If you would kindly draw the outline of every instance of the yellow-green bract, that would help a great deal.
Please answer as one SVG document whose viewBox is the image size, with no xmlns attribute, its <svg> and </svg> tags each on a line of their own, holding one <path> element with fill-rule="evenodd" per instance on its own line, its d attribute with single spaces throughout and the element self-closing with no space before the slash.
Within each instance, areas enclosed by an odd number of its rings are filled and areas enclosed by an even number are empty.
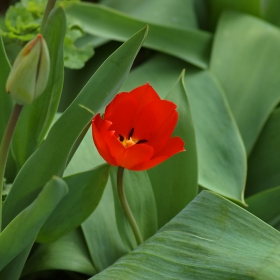
<svg viewBox="0 0 280 280">
<path fill-rule="evenodd" d="M 6 89 L 11 95 L 18 104 L 23 105 L 30 104 L 43 93 L 47 83 L 49 75 L 50 63 L 48 48 L 42 35 L 38 34 L 37 36 L 24 47 L 18 55 L 15 61 L 6 83 Z"/>
</svg>

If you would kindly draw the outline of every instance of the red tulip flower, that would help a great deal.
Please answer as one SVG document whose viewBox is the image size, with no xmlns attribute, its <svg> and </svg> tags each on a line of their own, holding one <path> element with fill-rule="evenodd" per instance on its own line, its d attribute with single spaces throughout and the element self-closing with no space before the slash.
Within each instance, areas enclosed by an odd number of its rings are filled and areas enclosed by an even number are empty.
<svg viewBox="0 0 280 280">
<path fill-rule="evenodd" d="M 124 92 L 117 94 L 111 102 L 106 108 L 103 119 L 98 113 L 92 120 L 92 129 L 93 139 L 98 151 L 105 161 L 114 166 L 119 166 L 130 170 L 139 171 L 149 169 L 159 164 L 179 152 L 185 151 L 182 139 L 178 137 L 170 138 L 178 119 L 178 115 L 175 104 L 166 100 L 162 100 L 151 86 L 147 83 L 134 89 L 130 92 Z"/>
</svg>

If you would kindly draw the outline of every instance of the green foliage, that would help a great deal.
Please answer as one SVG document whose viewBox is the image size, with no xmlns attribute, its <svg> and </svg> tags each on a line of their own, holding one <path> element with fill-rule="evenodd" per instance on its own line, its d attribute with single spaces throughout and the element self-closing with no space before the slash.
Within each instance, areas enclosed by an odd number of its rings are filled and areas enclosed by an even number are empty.
<svg viewBox="0 0 280 280">
<path fill-rule="evenodd" d="M 101 5 L 90 4 L 86 3 L 75 3 L 73 4 L 65 4 L 67 14 L 76 18 L 82 23 L 84 28 L 87 33 L 98 36 L 120 41 L 124 41 L 139 29 L 148 24 L 150 29 L 149 35 L 145 41 L 144 46 L 173 55 L 189 62 L 201 68 L 206 68 L 209 61 L 209 54 L 212 37 L 210 33 L 196 29 L 190 28 L 184 28 L 184 29 L 172 26 L 159 25 L 149 21 L 139 20 Z"/>
<path fill-rule="evenodd" d="M 10 6 L 5 16 L 5 27 L 2 33 L 2 35 L 6 42 L 8 48 L 15 48 L 15 45 L 10 45 L 12 41 L 20 45 L 21 45 L 35 37 L 40 31 L 40 26 L 43 14 L 47 1 L 48 0 L 20 0 L 22 1 L 17 3 L 13 6 Z M 76 42 L 86 34 L 83 27 L 79 22 L 67 17 L 67 30 L 64 42 L 64 60 L 65 66 L 74 69 L 82 68 L 87 60 L 93 55 L 93 44 L 89 43 L 83 46 L 78 46 Z M 14 57 L 10 57 L 11 61 L 14 61 Z M 76 0 L 77 3 L 80 0 Z"/>
<path fill-rule="evenodd" d="M 36 239 L 39 242 L 50 242 L 58 239 L 77 227 L 92 213 L 99 203 L 108 179 L 109 173 L 109 166 L 106 164 L 85 172 L 66 177 L 64 179 L 69 189 L 69 194 L 61 202 L 54 213 L 50 216 L 42 227 Z M 71 215 L 71 219 L 67 218 Z M 83 203 L 79 202 L 83 201 Z"/>
<path fill-rule="evenodd" d="M 150 170 L 148 172 L 152 185 L 155 196 L 157 208 L 157 212 L 159 223 L 159 229 L 162 226 L 183 209 L 198 193 L 198 176 L 197 151 L 194 128 L 191 111 L 186 92 L 184 82 L 184 71 L 179 79 L 165 98 L 173 102 L 178 105 L 179 120 L 173 134 L 181 137 L 185 143 L 188 143 L 185 153 L 181 153 L 177 155 L 169 160 Z M 164 193 L 162 190 L 164 186 Z M 168 178 L 174 178 L 171 180 Z"/>
<path fill-rule="evenodd" d="M 61 279 L 65 276 L 68 280 L 103 279 L 279 279 L 280 205 L 280 161 L 279 157 L 280 133 L 279 83 L 280 67 L 279 51 L 280 41 L 279 0 L 273 0 L 173 0 L 101 0 L 96 3 L 63 0 L 49 15 L 43 31 L 49 50 L 51 62 L 50 78 L 45 92 L 34 104 L 24 107 L 16 129 L 6 170 L 3 194 L 3 230 L 0 234 L 0 279 L 15 280 Z M 178 154 L 152 169 L 141 172 L 124 171 L 124 184 L 127 198 L 144 240 L 143 244 L 137 247 L 134 236 L 121 208 L 117 193 L 116 168 L 106 164 L 94 146 L 90 125 L 94 114 L 101 112 L 119 91 L 129 91 L 148 81 L 161 98 L 175 102 L 179 118 L 174 133 L 184 140 L 186 152 Z M 0 48 L 0 139 L 2 139 L 14 103 L 4 89 L 10 69 L 8 58 L 13 58 L 25 43 L 38 33 L 47 0 L 22 0 L 7 10 L 5 17 L 0 18 L 1 31 Z"/>
<path fill-rule="evenodd" d="M 203 191 L 177 216 L 144 244 L 121 259 L 109 268 L 91 279 L 189 279 L 277 279 L 280 269 L 278 263 L 280 259 L 279 246 L 280 233 L 238 206 L 221 197 L 210 192 Z"/>
<path fill-rule="evenodd" d="M 35 200 L 27 207 L 1 232 L 0 239 L 0 271 L 13 259 L 32 242 L 34 242 L 39 230 L 62 198 L 67 194 L 68 190 L 67 186 L 63 180 L 56 177 L 53 177 L 46 185 Z"/>
<path fill-rule="evenodd" d="M 64 236 L 60 239 L 54 242 L 47 244 L 39 244 L 34 253 L 27 263 L 24 271 L 23 272 L 23 276 L 28 275 L 32 273 L 46 270 L 61 269 L 78 272 L 84 273 L 90 275 L 95 274 L 96 272 L 89 255 L 85 241 L 82 233 L 80 229 L 77 229 Z"/>
<path fill-rule="evenodd" d="M 50 75 L 47 86 L 41 97 L 36 100 L 29 106 L 24 106 L 13 140 L 12 146 L 13 154 L 19 170 L 25 162 L 41 144 L 45 137 L 45 136 L 49 129 L 57 109 L 60 99 L 63 83 L 64 75 L 63 71 L 64 67 L 63 60 L 63 48 L 64 36 L 66 29 L 66 23 L 65 14 L 62 8 L 58 7 L 53 10 L 49 17 L 44 29 L 44 33 L 43 34 L 49 49 L 51 69 L 50 70 Z"/>
</svg>

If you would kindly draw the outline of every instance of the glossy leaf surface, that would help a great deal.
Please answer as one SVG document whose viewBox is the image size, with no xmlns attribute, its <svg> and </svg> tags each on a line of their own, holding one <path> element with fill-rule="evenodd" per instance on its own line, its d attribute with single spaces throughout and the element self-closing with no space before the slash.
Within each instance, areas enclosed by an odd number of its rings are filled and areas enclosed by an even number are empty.
<svg viewBox="0 0 280 280">
<path fill-rule="evenodd" d="M 212 37 L 210 33 L 190 28 L 188 29 L 182 29 L 157 25 L 143 20 L 138 20 L 120 12 L 97 4 L 81 3 L 78 3 L 65 6 L 67 14 L 76 18 L 83 23 L 85 30 L 90 34 L 115 40 L 122 41 L 126 40 L 129 36 L 148 23 L 150 28 L 149 35 L 145 41 L 144 46 L 179 57 L 201 68 L 207 68 Z"/>
<path fill-rule="evenodd" d="M 104 193 L 101 200 L 99 204 L 95 210 L 86 221 L 82 224 L 82 228 L 91 257 L 97 271 L 97 273 L 105 269 L 112 264 L 121 257 L 128 252 L 121 239 L 117 226 L 115 213 L 114 198 L 111 182 L 111 180 L 108 180 Z"/>
<path fill-rule="evenodd" d="M 198 28 L 198 22 L 197 22 L 195 6 L 194 1 L 190 0 L 176 0 L 175 4 L 173 1 L 165 0 L 143 0 L 139 2 L 138 0 L 132 0 L 128 1 L 124 0 L 120 0 L 116 1 L 112 0 L 101 0 L 99 3 L 127 14 L 132 17 L 140 20 L 159 25 L 178 28 L 181 29 Z"/>
<path fill-rule="evenodd" d="M 63 178 L 69 189 L 69 193 L 60 203 L 56 208 L 55 212 L 51 214 L 41 229 L 36 240 L 38 242 L 51 242 L 58 239 L 78 226 L 92 213 L 99 203 L 103 193 L 109 174 L 109 165 L 102 165 L 94 169 Z"/>
<path fill-rule="evenodd" d="M 208 191 L 203 191 L 179 214 L 156 234 L 142 245 L 107 269 L 91 279 L 218 279 L 277 279 L 280 272 L 278 264 L 280 260 L 279 245 L 280 236 L 279 232 L 264 223 L 245 210 L 225 199 Z"/>
<path fill-rule="evenodd" d="M 235 118 L 241 134 L 248 154 L 250 153 L 270 113 L 280 100 L 279 90 L 280 86 L 279 71 L 280 73 L 280 56 L 278 55 L 280 44 L 280 30 L 266 22 L 248 15 L 235 12 L 225 12 L 221 18 L 215 35 L 213 48 L 211 58 L 210 69 L 217 77 L 226 94 L 230 107 Z M 250 105 L 250 110 L 247 109 Z"/>
<path fill-rule="evenodd" d="M 155 195 L 157 206 L 157 213 L 159 221 L 159 228 L 171 219 L 187 205 L 198 193 L 198 174 L 197 155 L 195 135 L 192 117 L 184 83 L 184 71 L 176 83 L 167 95 L 165 99 L 174 102 L 177 106 L 177 111 L 179 115 L 179 119 L 173 134 L 174 135 L 181 137 L 185 144 L 185 152 L 178 154 L 156 167 L 148 171 Z"/>
<path fill-rule="evenodd" d="M 41 227 L 63 197 L 67 194 L 68 190 L 67 186 L 63 180 L 57 177 L 53 177 L 51 181 L 47 183 L 36 199 L 26 208 L 20 213 L 13 220 L 0 234 L 0 270 L 4 267 L 33 241 L 37 235 Z"/>
<path fill-rule="evenodd" d="M 221 88 L 215 77 L 209 71 L 199 71 L 196 70 L 187 72 L 185 82 L 192 112 L 197 142 L 199 174 L 199 184 L 203 187 L 209 189 L 229 198 L 239 202 L 244 203 L 244 192 L 247 167 L 245 149 L 234 119 L 229 108 L 227 101 Z"/>
<path fill-rule="evenodd" d="M 280 206 L 279 202 L 280 196 L 280 187 L 274 187 L 276 188 L 271 188 L 258 193 L 251 196 L 246 199 L 246 201 L 249 205 L 248 210 L 249 211 L 267 223 L 279 230 L 280 230 Z"/>
<path fill-rule="evenodd" d="M 83 273 L 89 275 L 95 274 L 96 272 L 90 258 L 81 229 L 76 229 L 66 235 L 62 238 L 54 242 L 47 244 L 40 244 L 36 249 L 32 256 L 28 261 L 23 272 L 25 276 L 35 272 L 47 270 L 54 270 L 56 269 L 72 271 Z"/>
<path fill-rule="evenodd" d="M 246 196 L 251 195 L 280 185 L 280 159 L 279 155 L 280 145 L 280 137 L 279 133 L 280 129 L 280 108 L 275 109 L 263 129 L 251 154 L 248 161 L 248 175 L 246 189 Z"/>
</svg>

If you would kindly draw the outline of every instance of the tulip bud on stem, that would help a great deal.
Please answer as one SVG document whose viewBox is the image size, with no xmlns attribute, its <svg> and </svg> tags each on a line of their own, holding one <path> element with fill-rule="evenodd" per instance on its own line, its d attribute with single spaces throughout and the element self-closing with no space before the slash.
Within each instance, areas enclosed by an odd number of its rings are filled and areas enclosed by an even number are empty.
<svg viewBox="0 0 280 280">
<path fill-rule="evenodd" d="M 16 125 L 20 115 L 23 105 L 15 104 L 14 108 L 6 128 L 2 141 L 0 148 L 0 200 L 0 231 L 1 233 L 2 225 L 2 193 L 4 182 L 4 177 L 5 169 L 12 139 Z"/>
<path fill-rule="evenodd" d="M 123 209 L 126 216 L 129 222 L 134 234 L 138 247 L 142 242 L 143 244 L 143 239 L 141 235 L 140 231 L 134 217 L 127 201 L 124 189 L 123 180 L 124 168 L 122 167 L 118 167 L 117 176 L 117 185 L 119 198 Z"/>
</svg>

